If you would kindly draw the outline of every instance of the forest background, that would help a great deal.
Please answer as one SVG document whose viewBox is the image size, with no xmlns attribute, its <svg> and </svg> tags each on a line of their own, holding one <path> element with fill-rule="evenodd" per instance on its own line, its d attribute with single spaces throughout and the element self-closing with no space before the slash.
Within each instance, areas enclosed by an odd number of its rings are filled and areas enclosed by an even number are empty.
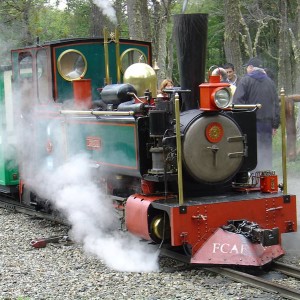
<svg viewBox="0 0 300 300">
<path fill-rule="evenodd" d="M 245 74 L 244 64 L 252 57 L 258 56 L 268 70 L 276 84 L 279 96 L 282 87 L 289 99 L 300 101 L 300 0 L 0 0 L 0 65 L 10 65 L 10 49 L 22 47 L 59 39 L 81 37 L 98 37 L 103 35 L 103 29 L 106 28 L 113 33 L 117 27 L 120 32 L 120 38 L 152 41 L 153 63 L 155 59 L 159 67 L 158 74 L 158 84 L 165 78 L 172 78 L 176 85 L 180 84 L 175 45 L 172 33 L 175 14 L 182 14 L 203 13 L 208 15 L 208 32 L 206 70 L 211 66 L 215 65 L 222 66 L 226 61 L 234 64 L 238 76 Z M 294 135 L 289 145 L 294 143 L 297 134 L 297 151 L 289 151 L 290 164 L 300 155 L 300 129 L 299 107 L 295 111 L 298 116 L 296 123 L 297 129 L 294 125 L 286 130 Z M 276 150 L 281 148 L 280 139 L 278 135 L 273 142 Z M 295 171 L 300 172 L 300 164 L 295 162 Z M 294 105 L 292 110 L 290 115 L 294 114 Z"/>
<path fill-rule="evenodd" d="M 222 65 L 226 62 L 234 63 L 238 75 L 244 75 L 245 69 L 241 66 L 251 57 L 258 56 L 264 61 L 264 66 L 270 70 L 279 90 L 283 86 L 287 95 L 300 93 L 300 0 L 162 0 L 0 0 L 0 58 L 1 64 L 8 64 L 10 57 L 9 52 L 11 48 L 21 47 L 34 44 L 39 36 L 39 42 L 75 37 L 102 36 L 104 26 L 113 32 L 118 25 L 121 37 L 139 40 L 147 40 L 153 42 L 153 56 L 159 65 L 158 77 L 159 81 L 167 77 L 172 78 L 177 83 L 179 82 L 176 58 L 175 43 L 172 36 L 173 15 L 183 13 L 205 13 L 209 15 L 207 54 L 206 66 Z"/>
</svg>

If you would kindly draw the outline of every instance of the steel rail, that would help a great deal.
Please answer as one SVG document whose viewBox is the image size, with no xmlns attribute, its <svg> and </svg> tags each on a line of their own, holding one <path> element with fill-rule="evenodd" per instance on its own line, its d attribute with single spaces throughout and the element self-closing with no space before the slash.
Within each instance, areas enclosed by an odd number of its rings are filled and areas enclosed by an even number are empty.
<svg viewBox="0 0 300 300">
<path fill-rule="evenodd" d="M 286 264 L 279 262 L 274 262 L 274 267 L 273 265 L 272 270 L 274 270 L 281 273 L 297 279 L 300 279 L 300 268 L 295 267 L 291 265 Z"/>
<path fill-rule="evenodd" d="M 3 208 L 7 209 L 14 212 L 23 213 L 31 216 L 40 218 L 66 225 L 69 225 L 66 220 L 61 217 L 57 216 L 44 212 L 38 211 L 34 209 L 26 207 L 15 200 L 13 200 L 7 197 L 1 196 L 0 197 L 0 207 Z"/>
<path fill-rule="evenodd" d="M 259 288 L 265 291 L 275 293 L 280 295 L 288 299 L 296 300 L 300 300 L 300 291 L 293 288 L 284 286 L 259 277 L 242 272 L 231 269 L 223 268 L 216 268 L 205 268 L 205 270 L 219 274 L 227 277 L 235 281 L 241 282 L 251 286 Z"/>
<path fill-rule="evenodd" d="M 212 272 L 237 282 L 241 282 L 253 287 L 258 288 L 267 292 L 273 293 L 281 296 L 287 299 L 298 300 L 300 299 L 300 291 L 296 289 L 282 285 L 283 284 L 272 282 L 257 276 L 242 272 L 227 268 L 215 267 L 205 267 L 197 266 L 196 268 L 199 270 L 204 270 L 208 272 Z M 270 270 L 278 271 L 292 277 L 297 278 L 299 275 L 299 269 L 292 266 L 281 263 L 275 262 L 275 267 Z M 196 267 L 187 263 L 183 266 L 177 266 L 165 269 L 168 272 L 175 272 L 179 270 L 190 270 Z M 163 255 L 170 257 L 175 258 L 174 255 L 167 255 L 164 251 Z M 181 260 L 181 257 L 177 257 L 177 259 Z"/>
</svg>

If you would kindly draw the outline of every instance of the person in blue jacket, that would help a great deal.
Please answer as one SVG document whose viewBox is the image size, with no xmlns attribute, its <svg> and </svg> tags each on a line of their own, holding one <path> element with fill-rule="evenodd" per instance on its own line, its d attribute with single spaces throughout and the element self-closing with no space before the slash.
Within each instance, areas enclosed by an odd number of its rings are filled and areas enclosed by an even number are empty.
<svg viewBox="0 0 300 300">
<path fill-rule="evenodd" d="M 233 96 L 233 104 L 262 104 L 262 108 L 257 111 L 257 164 L 256 171 L 272 170 L 272 138 L 280 124 L 280 118 L 279 99 L 275 84 L 272 79 L 268 77 L 263 67 L 262 61 L 259 58 L 255 57 L 249 60 L 245 66 L 247 71 L 246 75 L 242 77 Z"/>
</svg>

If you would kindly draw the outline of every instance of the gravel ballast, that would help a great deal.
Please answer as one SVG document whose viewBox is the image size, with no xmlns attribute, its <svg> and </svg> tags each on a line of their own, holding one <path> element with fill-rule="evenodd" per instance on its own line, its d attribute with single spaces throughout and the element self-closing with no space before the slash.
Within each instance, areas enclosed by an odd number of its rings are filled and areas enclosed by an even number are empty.
<svg viewBox="0 0 300 300">
<path fill-rule="evenodd" d="M 0 209 L 0 240 L 1 244 L 0 299 L 16 299 L 20 300 L 41 299 L 144 299 L 152 300 L 165 299 L 261 299 L 282 299 L 278 295 L 270 294 L 206 271 L 197 269 L 176 268 L 181 263 L 164 257 L 159 258 L 159 270 L 154 272 L 122 272 L 111 269 L 100 259 L 86 253 L 81 245 L 69 241 L 65 242 L 47 244 L 45 248 L 35 248 L 30 245 L 31 240 L 41 237 L 48 237 L 68 234 L 69 227 L 21 214 L 12 212 L 5 209 Z M 299 264 L 299 258 L 293 251 L 292 255 L 286 255 L 285 260 L 291 260 L 294 265 Z"/>
</svg>

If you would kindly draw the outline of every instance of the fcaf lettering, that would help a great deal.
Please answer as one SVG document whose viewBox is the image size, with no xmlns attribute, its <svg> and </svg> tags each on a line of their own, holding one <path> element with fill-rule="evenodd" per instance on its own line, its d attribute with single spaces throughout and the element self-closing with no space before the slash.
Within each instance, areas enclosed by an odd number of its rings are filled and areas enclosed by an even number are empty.
<svg viewBox="0 0 300 300">
<path fill-rule="evenodd" d="M 212 253 L 223 253 L 234 254 L 232 253 L 239 254 L 243 254 L 244 252 L 244 246 L 243 244 L 239 245 L 233 244 L 233 245 L 226 243 L 220 244 L 222 243 L 213 243 L 213 249 Z"/>
</svg>

